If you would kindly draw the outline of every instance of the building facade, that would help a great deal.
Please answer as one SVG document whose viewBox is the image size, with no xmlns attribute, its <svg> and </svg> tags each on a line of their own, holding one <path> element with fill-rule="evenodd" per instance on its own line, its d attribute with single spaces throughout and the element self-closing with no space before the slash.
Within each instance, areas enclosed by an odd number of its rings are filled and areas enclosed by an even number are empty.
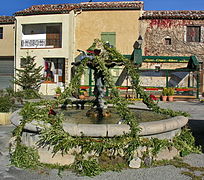
<svg viewBox="0 0 204 180">
<path fill-rule="evenodd" d="M 54 90 L 59 86 L 61 87 L 68 86 L 71 76 L 71 64 L 80 54 L 77 49 L 85 50 L 93 43 L 94 39 L 98 38 L 104 41 L 108 41 L 119 50 L 122 54 L 128 54 L 132 52 L 132 47 L 139 34 L 139 20 L 143 7 L 143 2 L 138 1 L 136 2 L 91 2 L 75 4 L 43 5 L 33 6 L 27 9 L 15 13 L 16 17 L 16 32 L 17 36 L 16 41 L 16 68 L 21 68 L 21 57 L 26 55 L 35 56 L 36 62 L 38 66 L 44 66 L 42 74 L 44 74 L 45 80 L 41 85 L 40 92 L 46 95 L 50 95 L 55 93 Z"/>
<path fill-rule="evenodd" d="M 204 60 L 204 55 L 203 51 L 204 49 L 204 11 L 145 11 L 140 19 L 141 23 L 141 32 L 144 40 L 143 47 L 143 54 L 146 56 L 196 56 L 198 60 L 202 63 Z M 200 75 L 200 81 L 201 93 L 203 90 L 203 67 L 201 64 Z"/>
<path fill-rule="evenodd" d="M 204 47 L 204 11 L 143 11 L 144 4 L 140 1 L 131 1 L 129 2 L 90 2 L 74 4 L 42 5 L 33 6 L 27 9 L 15 13 L 16 17 L 16 42 L 15 67 L 20 69 L 21 65 L 20 60 L 22 56 L 30 55 L 35 57 L 37 65 L 44 67 L 42 73 L 46 79 L 41 86 L 40 91 L 44 94 L 54 94 L 55 87 L 67 87 L 71 78 L 71 62 L 78 60 L 79 54 L 78 49 L 86 51 L 96 38 L 100 39 L 111 44 L 122 54 L 127 55 L 132 53 L 134 43 L 141 34 L 143 39 L 142 50 L 144 56 L 180 56 L 185 57 L 196 56 L 199 61 L 203 63 L 204 57 L 203 49 Z M 88 85 L 89 72 L 87 69 L 82 80 L 82 84 Z M 111 70 L 116 81 L 123 69 Z M 200 79 L 201 91 L 203 91 L 203 69 L 201 66 Z M 177 77 L 180 79 L 183 77 Z"/>
<path fill-rule="evenodd" d="M 12 83 L 14 72 L 14 49 L 15 43 L 14 45 L 15 30 L 14 26 L 15 27 L 14 23 L 15 19 L 13 16 L 0 16 L 0 89 L 8 88 L 10 85 L 12 88 Z"/>
</svg>

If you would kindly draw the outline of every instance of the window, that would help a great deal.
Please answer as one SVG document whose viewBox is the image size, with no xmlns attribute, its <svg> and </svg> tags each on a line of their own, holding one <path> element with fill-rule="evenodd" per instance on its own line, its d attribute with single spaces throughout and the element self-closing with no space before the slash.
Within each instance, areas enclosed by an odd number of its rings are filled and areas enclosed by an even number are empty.
<svg viewBox="0 0 204 180">
<path fill-rule="evenodd" d="M 48 24 L 26 24 L 22 25 L 22 33 L 21 48 L 61 48 L 62 44 L 61 45 L 62 39 L 62 24 L 60 23 L 50 23 Z"/>
<path fill-rule="evenodd" d="M 53 26 L 55 25 L 51 26 L 46 26 L 46 46 L 54 46 L 54 48 L 61 48 L 61 27 L 62 26 L 58 25 Z"/>
<path fill-rule="evenodd" d="M 102 32 L 101 35 L 101 40 L 105 42 L 109 42 L 110 44 L 111 45 L 115 47 L 116 47 L 116 33 L 114 32 Z"/>
<path fill-rule="evenodd" d="M 201 40 L 200 41 L 201 37 L 201 27 L 199 26 L 187 26 L 187 37 L 186 38 L 187 42 L 200 42 Z"/>
<path fill-rule="evenodd" d="M 44 64 L 45 62 L 44 68 L 45 74 L 44 72 L 44 77 L 46 82 L 60 83 L 64 83 L 65 81 L 65 59 L 63 58 L 45 58 Z"/>
<path fill-rule="evenodd" d="M 0 27 L 0 39 L 3 39 L 3 27 Z"/>
<path fill-rule="evenodd" d="M 171 45 L 172 44 L 171 39 L 172 38 L 165 38 L 165 45 Z"/>
</svg>

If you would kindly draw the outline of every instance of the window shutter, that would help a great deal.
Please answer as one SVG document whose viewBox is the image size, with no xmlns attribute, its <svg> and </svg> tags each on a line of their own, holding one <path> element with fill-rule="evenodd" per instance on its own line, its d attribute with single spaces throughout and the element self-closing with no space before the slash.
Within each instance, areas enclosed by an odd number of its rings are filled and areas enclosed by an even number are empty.
<svg viewBox="0 0 204 180">
<path fill-rule="evenodd" d="M 101 40 L 105 42 L 107 41 L 111 44 L 109 45 L 114 45 L 112 46 L 116 47 L 116 33 L 114 32 L 102 32 L 101 35 Z"/>
<path fill-rule="evenodd" d="M 61 35 L 60 30 L 61 26 L 47 26 L 46 29 L 46 44 L 47 46 L 52 45 L 56 48 L 60 48 L 61 46 Z"/>
<path fill-rule="evenodd" d="M 200 33 L 201 33 L 200 26 L 188 26 L 187 29 L 187 39 L 186 37 L 187 42 L 200 42 L 200 36 L 201 38 Z"/>
<path fill-rule="evenodd" d="M 3 39 L 3 27 L 0 27 L 0 39 Z"/>
</svg>

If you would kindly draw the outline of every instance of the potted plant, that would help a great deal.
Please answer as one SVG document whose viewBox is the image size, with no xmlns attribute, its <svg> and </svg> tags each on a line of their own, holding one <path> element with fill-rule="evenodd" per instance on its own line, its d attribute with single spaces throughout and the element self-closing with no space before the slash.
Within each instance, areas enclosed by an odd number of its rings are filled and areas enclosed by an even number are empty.
<svg viewBox="0 0 204 180">
<path fill-rule="evenodd" d="M 163 88 L 162 93 L 162 101 L 167 101 L 168 92 L 168 88 Z"/>
<path fill-rule="evenodd" d="M 168 89 L 168 101 L 172 102 L 174 97 L 173 94 L 174 96 L 175 89 L 171 87 L 169 88 Z"/>
<path fill-rule="evenodd" d="M 0 96 L 0 124 L 5 125 L 10 124 L 11 109 L 12 109 L 14 103 L 11 97 L 7 95 L 3 95 L 5 96 Z"/>
<path fill-rule="evenodd" d="M 85 90 L 81 89 L 83 90 L 80 90 L 79 95 L 79 99 L 83 99 L 81 100 L 85 99 Z"/>
<path fill-rule="evenodd" d="M 61 92 L 61 88 L 58 86 L 55 90 L 56 95 L 57 97 L 60 96 Z"/>
</svg>

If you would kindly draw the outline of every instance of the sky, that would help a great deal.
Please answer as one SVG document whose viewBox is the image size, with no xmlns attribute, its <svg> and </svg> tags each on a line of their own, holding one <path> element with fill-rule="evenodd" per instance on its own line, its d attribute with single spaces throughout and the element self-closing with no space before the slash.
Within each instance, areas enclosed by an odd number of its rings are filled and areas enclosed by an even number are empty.
<svg viewBox="0 0 204 180">
<path fill-rule="evenodd" d="M 143 0 L 144 4 L 144 10 L 204 10 L 204 0 Z M 90 0 L 2 0 L 0 8 L 0 15 L 4 15 L 9 16 L 16 12 L 27 8 L 33 5 L 46 4 L 54 4 L 73 3 L 87 2 Z M 93 2 L 99 2 L 111 1 L 109 0 L 93 0 Z M 112 1 L 123 1 L 121 0 L 111 0 Z"/>
</svg>

